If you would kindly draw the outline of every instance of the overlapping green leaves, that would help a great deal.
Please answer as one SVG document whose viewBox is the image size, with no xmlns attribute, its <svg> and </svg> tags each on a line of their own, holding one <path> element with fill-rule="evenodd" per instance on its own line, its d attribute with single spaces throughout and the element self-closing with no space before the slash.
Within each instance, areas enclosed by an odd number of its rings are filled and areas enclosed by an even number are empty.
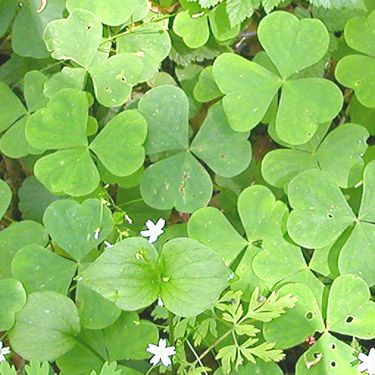
<svg viewBox="0 0 375 375">
<path fill-rule="evenodd" d="M 84 93 L 74 89 L 62 89 L 50 101 L 47 107 L 36 112 L 29 119 L 26 126 L 26 136 L 29 143 L 36 148 L 43 150 L 58 150 L 39 159 L 35 165 L 34 172 L 39 181 L 52 192 L 59 194 L 64 193 L 75 196 L 87 195 L 96 189 L 100 181 L 99 173 L 91 155 L 91 149 L 101 161 L 111 172 L 120 176 L 130 175 L 141 167 L 144 160 L 144 150 L 142 145 L 146 137 L 147 127 L 145 120 L 139 113 L 130 110 L 120 113 L 110 121 L 89 146 L 86 133 L 88 118 L 88 101 Z"/>
</svg>

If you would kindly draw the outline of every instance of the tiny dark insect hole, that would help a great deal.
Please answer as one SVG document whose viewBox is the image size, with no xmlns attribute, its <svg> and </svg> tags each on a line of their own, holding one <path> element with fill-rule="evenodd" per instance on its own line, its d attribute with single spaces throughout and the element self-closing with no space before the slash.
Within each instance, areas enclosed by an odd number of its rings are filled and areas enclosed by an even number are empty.
<svg viewBox="0 0 375 375">
<path fill-rule="evenodd" d="M 346 317 L 345 322 L 346 323 L 350 324 L 351 323 L 353 322 L 354 318 L 354 317 L 349 315 L 349 316 Z"/>
</svg>

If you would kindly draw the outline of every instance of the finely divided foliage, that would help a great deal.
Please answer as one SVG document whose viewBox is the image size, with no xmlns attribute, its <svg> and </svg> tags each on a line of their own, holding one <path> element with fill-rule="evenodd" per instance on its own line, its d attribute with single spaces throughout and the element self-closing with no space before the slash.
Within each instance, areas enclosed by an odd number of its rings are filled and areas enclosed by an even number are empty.
<svg viewBox="0 0 375 375">
<path fill-rule="evenodd" d="M 250 375 L 344 375 L 375 374 L 375 75 L 375 0 L 77 0 L 0 0 L 0 375 L 158 375 Z"/>
</svg>

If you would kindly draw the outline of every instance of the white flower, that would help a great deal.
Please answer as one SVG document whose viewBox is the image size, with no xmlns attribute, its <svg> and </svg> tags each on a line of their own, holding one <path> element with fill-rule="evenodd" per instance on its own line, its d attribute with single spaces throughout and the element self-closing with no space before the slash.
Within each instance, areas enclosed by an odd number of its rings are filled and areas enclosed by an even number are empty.
<svg viewBox="0 0 375 375">
<path fill-rule="evenodd" d="M 361 353 L 358 356 L 358 358 L 362 363 L 358 365 L 357 369 L 361 372 L 365 372 L 370 375 L 375 375 L 375 348 L 371 348 L 371 349 L 368 355 Z"/>
<path fill-rule="evenodd" d="M 161 361 L 164 366 L 167 367 L 172 364 L 172 360 L 168 357 L 176 354 L 175 348 L 174 346 L 168 347 L 166 347 L 166 341 L 165 339 L 161 339 L 159 340 L 159 344 L 158 346 L 151 344 L 149 344 L 147 349 L 145 350 L 148 352 L 152 354 L 153 354 L 153 356 L 150 360 L 151 365 L 155 366 Z"/>
<path fill-rule="evenodd" d="M 10 354 L 11 352 L 9 347 L 3 347 L 3 342 L 0 341 L 0 362 L 2 362 L 6 361 L 5 355 Z"/>
<path fill-rule="evenodd" d="M 149 237 L 148 242 L 152 243 L 156 242 L 159 236 L 164 233 L 163 229 L 165 225 L 165 221 L 163 218 L 159 218 L 156 224 L 154 224 L 151 220 L 147 220 L 146 222 L 146 226 L 148 230 L 141 231 L 140 233 L 142 237 Z"/>
<path fill-rule="evenodd" d="M 162 307 L 164 306 L 162 299 L 159 297 L 157 301 L 157 306 Z"/>
</svg>

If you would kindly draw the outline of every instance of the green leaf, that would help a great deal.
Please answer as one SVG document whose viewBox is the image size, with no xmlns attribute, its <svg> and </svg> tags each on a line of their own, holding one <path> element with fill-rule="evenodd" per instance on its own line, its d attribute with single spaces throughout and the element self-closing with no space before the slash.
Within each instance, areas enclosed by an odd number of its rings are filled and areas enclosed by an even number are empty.
<svg viewBox="0 0 375 375">
<path fill-rule="evenodd" d="M 104 3 L 100 0 L 68 0 L 66 5 L 69 12 L 71 12 L 76 9 L 85 9 L 95 14 L 102 23 L 113 26 L 118 26 L 126 22 L 131 16 L 134 11 L 134 9 L 138 4 L 138 0 L 128 0 L 125 2 L 121 0 L 113 0 L 113 1 Z"/>
<path fill-rule="evenodd" d="M 154 208 L 165 210 L 175 207 L 179 211 L 190 213 L 208 204 L 211 198 L 212 192 L 212 182 L 210 176 L 204 168 L 190 152 L 182 152 L 154 164 L 147 168 L 142 177 L 140 188 L 142 196 L 146 203 Z"/>
<path fill-rule="evenodd" d="M 226 10 L 228 14 L 229 20 L 231 25 L 234 26 L 239 24 L 247 18 L 251 17 L 254 11 L 254 9 L 258 7 L 260 2 L 259 0 L 227 0 L 226 6 Z"/>
<path fill-rule="evenodd" d="M 0 151 L 10 158 L 20 158 L 30 154 L 37 154 L 42 152 L 31 146 L 28 142 L 25 135 L 26 123 L 29 117 L 30 116 L 24 116 L 11 126 L 3 135 L 0 140 Z"/>
<path fill-rule="evenodd" d="M 265 17 L 259 24 L 258 33 L 259 39 L 263 47 L 283 78 L 286 79 L 295 73 L 312 65 L 322 59 L 328 50 L 329 42 L 329 35 L 327 29 L 321 21 L 316 19 L 304 19 L 300 20 L 295 16 L 289 12 L 277 11 Z"/>
<path fill-rule="evenodd" d="M 198 133 L 192 142 L 190 148 L 193 153 L 202 160 L 216 173 L 225 177 L 232 177 L 237 175 L 244 171 L 249 166 L 251 159 L 251 144 L 247 139 L 249 136 L 249 132 L 240 133 L 233 131 L 228 122 L 223 109 L 221 102 L 209 108 L 208 113 Z M 211 142 L 215 138 L 215 143 Z"/>
<path fill-rule="evenodd" d="M 375 303 L 371 300 L 371 294 L 367 284 L 359 277 L 351 275 L 343 275 L 335 279 L 331 287 L 328 303 L 327 318 L 327 328 L 331 331 L 346 335 L 354 336 L 365 339 L 372 339 L 375 335 L 375 323 L 371 318 L 375 313 Z M 347 290 L 352 290 L 356 292 L 351 294 L 351 298 L 346 298 L 345 294 Z"/>
<path fill-rule="evenodd" d="M 6 84 L 0 81 L 0 131 L 3 131 L 7 129 L 21 117 L 26 114 L 26 110 L 19 98 L 18 98 Z"/>
<path fill-rule="evenodd" d="M 24 95 L 28 110 L 29 113 L 33 112 L 46 106 L 49 100 L 44 96 L 43 90 L 45 82 L 48 80 L 48 77 L 42 73 L 38 71 L 34 70 L 29 72 L 25 74 L 24 79 Z"/>
<path fill-rule="evenodd" d="M 67 194 L 73 196 L 83 196 L 91 193 L 97 188 L 100 181 L 99 173 L 95 165 L 89 152 L 86 148 L 77 148 L 73 149 L 62 150 L 40 158 L 35 165 L 34 170 L 35 175 L 40 182 L 50 191 L 55 194 Z"/>
<path fill-rule="evenodd" d="M 139 78 L 140 82 L 152 79 L 159 68 L 161 62 L 169 55 L 171 48 L 171 41 L 168 32 L 156 24 L 151 23 L 135 29 L 130 33 L 120 36 L 117 40 L 117 52 L 121 53 L 125 52 L 129 53 L 133 53 L 143 62 L 143 71 Z"/>
<path fill-rule="evenodd" d="M 186 94 L 179 88 L 169 85 L 165 85 L 154 88 L 146 93 L 141 99 L 138 106 L 139 110 L 146 119 L 148 126 L 148 136 L 146 142 L 146 150 L 148 154 L 153 154 L 165 151 L 186 149 L 188 146 L 188 125 L 189 104 Z M 169 110 L 173 107 L 173 111 Z"/>
<path fill-rule="evenodd" d="M 345 26 L 344 34 L 346 43 L 348 44 L 348 46 L 358 51 L 367 55 L 375 57 L 375 49 L 374 45 L 375 41 L 375 10 L 366 17 L 355 17 L 350 19 Z"/>
<path fill-rule="evenodd" d="M 0 363 L 0 374 L 3 375 L 17 375 L 17 371 L 14 366 L 10 366 L 8 362 L 5 361 Z"/>
<path fill-rule="evenodd" d="M 101 295 L 79 282 L 78 285 L 76 295 L 76 303 L 78 307 L 79 314 L 82 327 L 88 329 L 101 329 L 111 325 L 117 320 L 120 315 L 121 311 L 117 306 L 110 301 L 104 299 Z"/>
<path fill-rule="evenodd" d="M 143 69 L 143 63 L 138 57 L 131 53 L 119 53 L 105 60 L 95 64 L 89 68 L 89 71 L 94 83 L 95 94 L 99 103 L 107 107 L 115 107 L 124 104 L 129 97 L 132 91 L 132 86 L 139 82 Z"/>
<path fill-rule="evenodd" d="M 343 103 L 343 97 L 340 88 L 329 80 L 321 78 L 304 78 L 285 82 L 283 85 L 279 108 L 276 118 L 276 131 L 281 140 L 293 145 L 297 145 L 305 143 L 309 141 L 317 130 L 320 124 L 333 120 L 341 110 Z"/>
<path fill-rule="evenodd" d="M 345 229 L 356 219 L 350 207 L 339 189 L 328 173 L 316 169 L 312 169 L 302 173 L 293 179 L 289 184 L 288 193 L 290 204 L 294 209 L 289 216 L 287 225 L 289 234 L 293 240 L 302 246 L 309 248 L 320 248 L 329 244 L 338 238 Z"/>
<path fill-rule="evenodd" d="M 105 298 L 113 302 L 121 309 L 134 311 L 148 306 L 158 298 L 160 287 L 157 283 L 157 276 L 156 271 L 153 266 L 155 264 L 158 254 L 152 245 L 148 244 L 146 240 L 138 238 L 132 238 L 124 240 L 109 248 L 93 263 L 87 269 L 82 272 L 82 282 L 87 286 L 103 296 Z"/>
<path fill-rule="evenodd" d="M 73 200 L 61 200 L 53 202 L 45 211 L 43 219 L 44 224 L 51 237 L 67 252 L 77 261 L 81 261 L 88 253 L 102 242 L 109 235 L 113 228 L 113 220 L 110 211 L 107 206 L 102 203 L 97 199 L 87 199 L 81 204 Z"/>
<path fill-rule="evenodd" d="M 6 182 L 2 180 L 0 180 L 0 219 L 1 219 L 7 210 L 11 202 L 12 198 L 12 192 L 10 188 Z"/>
<path fill-rule="evenodd" d="M 51 53 L 52 57 L 58 60 L 63 60 L 70 59 L 83 67 L 88 68 L 93 60 L 102 39 L 102 25 L 98 18 L 92 13 L 83 9 L 77 9 L 72 11 L 67 19 L 61 19 L 50 22 L 47 26 L 44 33 L 44 40 L 48 49 Z"/>
<path fill-rule="evenodd" d="M 19 208 L 22 213 L 22 218 L 25 220 L 33 220 L 42 223 L 42 219 L 45 209 L 54 201 L 65 198 L 60 196 L 56 196 L 52 194 L 41 184 L 38 181 L 34 176 L 28 176 L 23 182 L 18 192 L 19 202 Z"/>
<path fill-rule="evenodd" d="M 19 312 L 23 308 L 26 303 L 26 293 L 22 285 L 19 281 L 15 279 L 8 278 L 6 279 L 1 279 L 0 282 L 0 329 L 3 331 L 9 330 L 14 325 L 15 321 L 15 314 Z"/>
<path fill-rule="evenodd" d="M 371 57 L 359 55 L 349 55 L 341 59 L 336 66 L 335 75 L 339 83 L 354 90 L 356 96 L 360 103 L 367 107 L 375 107 L 375 96 L 372 87 L 374 86 L 375 66 L 375 59 Z"/>
<path fill-rule="evenodd" d="M 266 340 L 272 342 L 276 342 L 278 347 L 284 349 L 292 347 L 301 343 L 316 332 L 321 332 L 325 330 L 323 319 L 320 310 L 319 306 L 312 291 L 306 285 L 300 284 L 288 284 L 279 289 L 280 296 L 284 296 L 290 293 L 299 300 L 293 309 L 289 309 L 286 313 L 277 319 L 264 324 L 263 329 L 263 333 Z M 293 326 L 293 330 L 289 329 Z"/>
<path fill-rule="evenodd" d="M 263 67 L 242 57 L 235 54 L 224 53 L 215 60 L 213 67 L 213 75 L 220 91 L 226 94 L 223 100 L 223 106 L 230 125 L 236 131 L 243 131 L 250 130 L 258 124 L 264 116 L 273 98 L 281 86 L 281 79 Z"/>
<path fill-rule="evenodd" d="M 247 244 L 247 242 L 233 227 L 221 211 L 214 207 L 206 207 L 195 211 L 188 221 L 188 231 L 189 237 L 194 239 L 211 248 L 216 251 L 226 264 L 230 264 Z"/>
<path fill-rule="evenodd" d="M 113 174 L 117 176 L 127 176 L 137 171 L 143 164 L 145 156 L 145 152 L 143 146 L 147 133 L 147 123 L 143 116 L 138 112 L 134 110 L 127 110 L 114 117 L 103 129 L 90 145 L 90 149 L 95 152 L 105 167 Z"/>
<path fill-rule="evenodd" d="M 21 56 L 26 56 L 40 59 L 48 57 L 49 55 L 43 40 L 43 34 L 46 28 L 46 25 L 52 21 L 62 17 L 63 12 L 65 8 L 65 0 L 58 0 L 48 4 L 43 11 L 39 12 L 37 11 L 41 8 L 41 4 L 39 0 L 31 0 L 22 4 L 22 6 L 14 22 L 12 33 L 12 47 L 15 53 Z"/>
<path fill-rule="evenodd" d="M 355 349 L 333 336 L 327 332 L 325 332 L 314 345 L 309 348 L 299 359 L 296 366 L 296 375 L 318 375 L 322 374 L 329 375 L 333 375 L 337 374 L 339 369 L 341 375 L 357 375 L 360 373 L 352 363 L 356 361 L 357 357 Z"/>
<path fill-rule="evenodd" d="M 274 194 L 266 187 L 259 185 L 255 185 L 247 188 L 241 193 L 238 199 L 238 211 L 249 241 L 254 242 L 265 239 L 280 238 L 285 232 L 285 224 L 288 214 L 288 210 L 284 202 L 276 201 Z"/>
<path fill-rule="evenodd" d="M 182 11 L 177 14 L 174 20 L 173 25 L 173 30 L 178 36 L 182 37 L 184 42 L 188 47 L 193 49 L 201 47 L 207 43 L 210 34 L 209 30 L 208 21 L 208 16 L 206 15 L 190 16 L 188 11 Z"/>
<path fill-rule="evenodd" d="M 220 293 L 227 285 L 230 270 L 226 267 L 220 258 L 214 251 L 194 240 L 185 238 L 178 238 L 168 242 L 164 247 L 159 260 L 161 275 L 161 287 L 160 296 L 167 309 L 180 316 L 196 316 L 214 305 Z"/>
<path fill-rule="evenodd" d="M 24 358 L 29 360 L 34 359 L 42 361 L 52 361 L 61 356 L 76 345 L 75 337 L 80 331 L 79 319 L 77 309 L 72 300 L 60 294 L 50 291 L 44 292 L 36 292 L 29 295 L 28 300 L 25 306 L 16 316 L 16 324 L 8 333 L 9 338 L 12 348 Z"/>
<path fill-rule="evenodd" d="M 13 276 L 22 282 L 27 292 L 30 293 L 38 291 L 51 290 L 63 294 L 67 294 L 69 286 L 76 271 L 77 265 L 73 262 L 62 257 L 38 245 L 28 245 L 19 250 L 15 255 L 12 262 L 12 272 Z"/>
<path fill-rule="evenodd" d="M 0 232 L 0 256 L 1 260 L 0 267 L 0 277 L 11 277 L 11 266 L 12 260 L 17 251 L 25 246 L 32 244 L 36 244 L 44 247 L 48 241 L 48 236 L 46 231 L 43 226 L 38 223 L 32 221 L 23 221 L 13 223 L 8 227 Z"/>
<path fill-rule="evenodd" d="M 86 130 L 88 115 L 88 102 L 85 94 L 74 89 L 63 89 L 56 94 L 50 101 L 47 107 L 39 110 L 29 117 L 26 126 L 26 136 L 29 143 L 34 147 L 42 150 L 71 148 L 78 147 L 84 147 L 88 145 L 86 134 Z"/>
</svg>

